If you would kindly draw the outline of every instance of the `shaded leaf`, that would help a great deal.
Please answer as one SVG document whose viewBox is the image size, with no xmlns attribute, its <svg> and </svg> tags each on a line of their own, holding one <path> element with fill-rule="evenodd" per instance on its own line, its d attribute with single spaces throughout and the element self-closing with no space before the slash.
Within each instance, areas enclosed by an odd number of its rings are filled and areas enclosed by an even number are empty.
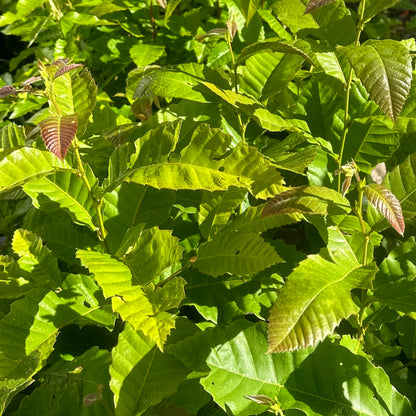
<svg viewBox="0 0 416 416">
<path fill-rule="evenodd" d="M 369 184 L 364 187 L 364 191 L 370 203 L 382 213 L 392 226 L 399 234 L 403 235 L 405 227 L 401 206 L 399 201 L 391 191 L 382 185 L 374 184 Z"/>
<path fill-rule="evenodd" d="M 57 78 L 68 72 L 73 70 L 74 69 L 79 68 L 83 66 L 82 64 L 66 64 L 63 66 L 55 72 L 54 77 L 55 78 Z"/>
<path fill-rule="evenodd" d="M 366 0 L 364 11 L 364 15 L 363 17 L 365 21 L 369 20 L 373 17 L 375 16 L 382 11 L 393 6 L 398 3 L 399 3 L 400 0 Z M 360 7 L 358 13 L 361 13 L 361 7 L 363 7 L 363 4 L 360 4 Z"/>
<path fill-rule="evenodd" d="M 165 398 L 171 396 L 185 379 L 188 372 L 182 364 L 172 356 L 168 354 L 162 354 L 157 348 L 154 342 L 133 329 L 131 325 L 127 324 L 124 331 L 120 334 L 118 344 L 112 351 L 112 363 L 110 367 L 111 382 L 110 387 L 114 394 L 115 408 L 115 416 L 133 415 L 137 416 L 143 414 L 145 410 L 159 403 Z"/>
<path fill-rule="evenodd" d="M 41 134 L 47 148 L 53 153 L 61 159 L 64 159 L 68 149 L 77 132 L 78 122 L 77 116 L 73 115 L 68 115 L 64 116 L 52 116 L 44 120 L 39 123 Z"/>
<path fill-rule="evenodd" d="M 402 109 L 410 90 L 412 75 L 412 61 L 409 50 L 403 43 L 389 39 L 383 40 L 370 40 L 359 46 L 345 48 L 344 50 L 355 72 L 368 92 L 372 100 L 378 104 L 381 110 L 393 120 L 397 119 Z"/>
</svg>

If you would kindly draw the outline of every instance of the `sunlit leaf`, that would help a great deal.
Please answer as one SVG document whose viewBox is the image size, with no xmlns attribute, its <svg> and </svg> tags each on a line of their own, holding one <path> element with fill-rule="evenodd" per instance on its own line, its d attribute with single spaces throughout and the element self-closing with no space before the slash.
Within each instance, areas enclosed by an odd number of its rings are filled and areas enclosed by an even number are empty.
<svg viewBox="0 0 416 416">
<path fill-rule="evenodd" d="M 263 216 L 297 213 L 327 215 L 336 215 L 350 212 L 349 203 L 342 195 L 335 191 L 325 187 L 309 186 L 300 186 L 281 193 L 277 195 L 272 199 L 266 203 L 263 212 Z"/>
<path fill-rule="evenodd" d="M 370 40 L 359 46 L 353 47 L 349 47 L 344 50 L 354 69 L 357 75 L 368 92 L 372 100 L 378 104 L 382 111 L 392 119 L 396 120 L 399 116 L 410 90 L 412 75 L 412 61 L 410 53 L 407 47 L 401 42 L 389 39 L 383 40 Z"/>
<path fill-rule="evenodd" d="M 310 13 L 317 9 L 326 5 L 333 2 L 335 0 L 309 0 L 305 11 L 305 14 Z"/>
<path fill-rule="evenodd" d="M 53 153 L 61 159 L 64 159 L 70 145 L 76 134 L 78 125 L 78 120 L 76 115 L 67 115 L 65 116 L 52 116 L 40 122 L 39 126 L 41 130 L 41 134 L 47 148 Z"/>
<path fill-rule="evenodd" d="M 370 203 L 374 205 L 374 207 L 378 209 L 389 222 L 392 226 L 399 234 L 403 235 L 405 227 L 401 206 L 399 201 L 391 191 L 382 185 L 374 184 L 369 184 L 364 187 L 364 191 Z"/>
</svg>

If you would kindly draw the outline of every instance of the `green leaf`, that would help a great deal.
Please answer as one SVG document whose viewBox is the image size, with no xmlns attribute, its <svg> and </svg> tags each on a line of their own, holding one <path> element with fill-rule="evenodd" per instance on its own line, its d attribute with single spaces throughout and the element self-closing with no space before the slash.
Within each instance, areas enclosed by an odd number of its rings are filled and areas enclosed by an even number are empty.
<svg viewBox="0 0 416 416">
<path fill-rule="evenodd" d="M 185 297 L 184 286 L 186 283 L 182 278 L 177 277 L 167 282 L 162 288 L 155 288 L 154 285 L 150 285 L 142 290 L 132 288 L 129 293 L 122 294 L 122 297 L 113 297 L 112 302 L 114 311 L 119 313 L 121 317 L 132 325 L 135 330 L 140 330 L 154 342 L 162 352 L 167 339 L 171 331 L 175 326 L 175 316 L 166 311 L 178 308 L 180 303 Z"/>
<path fill-rule="evenodd" d="M 57 261 L 48 248 L 44 246 L 41 239 L 35 234 L 29 231 L 21 229 L 15 231 L 13 236 L 12 247 L 14 252 L 20 256 L 19 263 L 20 271 L 27 273 L 26 278 L 33 280 L 36 285 L 55 289 L 60 284 L 62 279 L 60 271 L 58 267 Z"/>
<path fill-rule="evenodd" d="M 301 49 L 297 45 L 301 45 L 305 47 L 305 43 L 301 42 L 296 42 L 288 43 L 290 42 L 268 40 L 266 41 L 258 42 L 250 45 L 244 48 L 238 58 L 237 63 L 239 66 L 243 63 L 249 58 L 257 54 L 267 52 L 278 52 L 286 54 L 295 54 L 301 56 L 305 60 L 314 65 L 314 63 L 310 57 Z"/>
<path fill-rule="evenodd" d="M 381 185 L 375 184 L 369 184 L 364 187 L 364 192 L 367 197 L 369 202 L 377 209 L 379 210 L 397 232 L 403 236 L 405 225 L 399 200 L 395 196 L 390 190 Z"/>
<path fill-rule="evenodd" d="M 106 254 L 90 251 L 78 250 L 77 256 L 86 267 L 93 273 L 96 280 L 102 288 L 105 297 L 112 297 L 113 310 L 119 313 L 123 319 L 131 323 L 135 329 L 139 329 L 153 340 L 161 350 L 171 330 L 175 326 L 174 316 L 166 312 L 173 308 L 177 308 L 180 302 L 184 297 L 184 279 L 178 278 L 168 282 L 161 288 L 157 288 L 153 285 L 143 288 L 136 283 L 127 265 Z"/>
<path fill-rule="evenodd" d="M 340 45 L 348 45 L 354 42 L 355 38 L 355 25 L 350 13 L 343 2 L 339 1 L 333 2 L 322 8 L 316 9 L 313 13 L 305 14 L 305 6 L 306 0 L 279 0 L 272 5 L 272 8 L 278 18 L 282 23 L 290 28 L 292 32 L 298 32 L 302 29 L 319 29 L 314 31 L 319 38 L 324 38 L 331 46 Z"/>
<path fill-rule="evenodd" d="M 227 152 L 232 138 L 218 129 L 211 129 L 207 124 L 201 124 L 195 130 L 189 143 L 179 152 L 173 153 L 173 146 L 178 147 L 177 137 L 168 134 L 164 137 L 157 137 L 150 133 L 136 142 L 137 152 L 132 158 L 133 169 L 128 177 L 131 181 L 156 188 L 179 189 L 202 189 L 211 191 L 225 190 L 232 186 L 249 189 L 255 196 L 264 198 L 282 189 L 283 179 L 274 165 L 254 148 L 241 143 L 229 153 Z"/>
<path fill-rule="evenodd" d="M 156 227 L 144 230 L 142 226 L 138 226 L 129 229 L 124 238 L 116 254 L 116 256 L 122 259 L 124 263 L 128 265 L 132 274 L 133 280 L 139 284 L 144 285 L 157 279 L 160 278 L 161 274 L 168 269 L 173 272 L 170 268 L 182 259 L 182 247 L 179 246 L 179 240 L 172 236 L 171 230 L 161 230 Z"/>
<path fill-rule="evenodd" d="M 214 236 L 213 239 L 203 244 L 199 249 L 197 259 L 193 265 L 202 272 L 215 277 L 227 273 L 239 275 L 247 275 L 255 273 L 275 264 L 282 261 L 270 244 L 265 242 L 258 234 L 252 233 L 236 232 L 222 232 Z"/>
<path fill-rule="evenodd" d="M 173 13 L 178 5 L 183 1 L 181 0 L 169 0 L 166 7 L 165 16 L 165 25 Z"/>
<path fill-rule="evenodd" d="M 89 118 L 94 108 L 96 103 L 97 87 L 89 71 L 85 67 L 79 72 L 75 73 L 73 71 L 65 73 L 52 80 L 49 93 L 49 100 L 54 99 L 50 108 L 52 116 L 67 116 L 76 114 L 78 122 L 78 127 L 77 131 L 79 138 L 83 135 L 87 126 Z M 54 107 L 56 102 L 59 107 Z"/>
<path fill-rule="evenodd" d="M 135 44 L 130 50 L 130 56 L 134 63 L 139 67 L 145 67 L 153 63 L 163 55 L 165 48 L 164 46 L 153 45 L 141 44 Z"/>
<path fill-rule="evenodd" d="M 137 184 L 124 182 L 122 185 L 110 193 L 106 193 L 104 197 L 104 204 L 103 214 L 105 227 L 110 236 L 108 243 L 112 252 L 116 252 L 125 234 L 129 228 L 141 223 L 145 223 L 148 228 L 162 223 L 168 218 L 171 208 L 174 203 L 176 197 L 174 191 L 166 190 L 158 190 L 150 187 Z"/>
<path fill-rule="evenodd" d="M 339 193 L 328 188 L 315 186 L 300 186 L 281 193 L 277 195 L 265 204 L 263 212 L 263 216 L 298 213 L 320 215 L 337 215 L 350 212 L 350 208 L 348 200 Z"/>
<path fill-rule="evenodd" d="M 120 334 L 118 344 L 112 351 L 112 363 L 110 367 L 111 382 L 110 387 L 114 394 L 115 406 L 115 416 L 122 416 L 126 415 L 137 416 L 143 414 L 145 410 L 159 403 L 165 398 L 171 396 L 185 379 L 188 372 L 182 364 L 169 354 L 162 354 L 151 340 L 140 333 L 127 324 L 124 331 Z"/>
<path fill-rule="evenodd" d="M 265 406 L 242 398 L 254 395 L 264 395 L 277 400 L 283 411 L 289 413 L 289 409 L 301 411 L 310 416 L 317 416 L 335 414 L 351 414 L 386 416 L 397 415 L 410 416 L 415 414 L 408 399 L 400 394 L 392 385 L 388 376 L 381 367 L 376 366 L 366 359 L 354 354 L 344 347 L 326 341 L 314 349 L 310 348 L 295 352 L 269 355 L 265 354 L 267 349 L 264 324 L 259 324 L 246 328 L 240 322 L 222 334 L 227 340 L 214 347 L 208 357 L 207 363 L 211 370 L 209 375 L 201 380 L 201 383 L 219 405 L 233 414 L 243 416 L 259 414 L 265 411 Z M 364 374 L 367 382 L 363 383 L 359 381 Z"/>
<path fill-rule="evenodd" d="M 378 14 L 384 10 L 393 6 L 399 2 L 401 0 L 366 0 L 364 11 L 364 15 L 363 17 L 364 21 L 367 21 L 371 19 Z M 358 13 L 361 13 L 361 8 L 364 6 L 361 3 L 359 9 Z"/>
<path fill-rule="evenodd" d="M 233 209 L 237 207 L 242 201 L 246 195 L 246 191 L 238 188 L 231 188 L 225 192 L 217 192 L 213 193 L 204 192 L 199 209 L 198 216 L 198 220 L 201 233 L 207 240 L 226 224 L 229 220 L 233 212 Z"/>
<path fill-rule="evenodd" d="M 404 351 L 408 358 L 412 360 L 416 358 L 416 321 L 408 316 L 403 316 L 397 321 L 396 325 L 399 335 L 399 341 L 402 346 Z"/>
<path fill-rule="evenodd" d="M 384 116 L 382 117 L 370 117 L 361 119 L 359 118 L 353 120 L 348 130 L 346 141 L 348 145 L 345 150 L 343 160 L 347 161 L 352 159 L 357 164 L 361 171 L 368 173 L 379 163 L 386 161 L 393 153 L 399 145 L 400 135 L 393 122 L 388 118 Z"/>
<path fill-rule="evenodd" d="M 43 346 L 53 343 L 62 327 L 76 323 L 80 325 L 90 324 L 105 326 L 109 329 L 113 327 L 115 318 L 108 306 L 103 307 L 97 285 L 88 276 L 78 275 L 68 275 L 61 286 L 61 291 L 57 293 L 43 289 L 34 289 L 23 298 L 14 302 L 8 315 L 0 321 L 0 349 L 8 357 L 14 360 L 20 360 Z"/>
<path fill-rule="evenodd" d="M 18 410 L 12 414 L 16 416 L 39 416 L 45 414 L 51 415 L 64 414 L 76 414 L 80 416 L 98 415 L 102 413 L 103 406 L 113 410 L 113 398 L 109 386 L 110 377 L 108 370 L 111 360 L 111 354 L 105 350 L 99 350 L 98 347 L 94 347 L 71 361 L 61 360 L 55 363 L 44 372 L 42 385 L 36 387 L 34 391 L 22 399 Z M 90 397 L 97 400 L 90 407 L 86 407 L 86 400 Z"/>
<path fill-rule="evenodd" d="M 288 279 L 271 311 L 269 319 L 269 352 L 288 351 L 314 345 L 332 333 L 341 320 L 358 313 L 359 308 L 352 300 L 349 292 L 354 288 L 369 288 L 377 270 L 376 264 L 363 266 L 350 256 L 338 251 L 333 254 L 325 249 L 319 254 L 311 255 L 305 260 L 289 275 Z"/>
<path fill-rule="evenodd" d="M 26 193 L 31 197 L 34 205 L 39 208 L 52 211 L 58 208 L 68 212 L 75 223 L 88 226 L 92 231 L 96 231 L 96 226 L 94 222 L 96 211 L 96 207 L 94 201 L 83 180 L 77 175 L 71 172 L 66 171 L 64 172 L 58 172 L 43 178 L 37 179 L 25 184 L 23 188 Z M 96 184 L 97 180 L 89 169 L 89 182 L 92 187 Z"/>
<path fill-rule="evenodd" d="M 43 151 L 35 148 L 23 148 L 14 151 L 0 161 L 0 192 L 7 191 L 41 177 L 46 176 L 60 169 L 70 169 L 67 163 L 59 160 L 56 156 L 47 151 Z"/>
<path fill-rule="evenodd" d="M 9 11 L 4 14 L 0 19 L 0 26 L 3 26 L 11 24 L 17 20 L 25 17 L 38 8 L 47 1 L 45 0 L 37 0 L 33 1 L 29 0 L 18 0 L 15 4 L 15 11 Z"/>
<path fill-rule="evenodd" d="M 387 116 L 394 120 L 398 118 L 409 93 L 412 79 L 412 61 L 409 50 L 403 43 L 389 39 L 383 40 L 370 40 L 359 46 L 346 48 L 343 50 L 346 54 L 355 72 L 368 92 L 371 98 Z"/>
<path fill-rule="evenodd" d="M 242 10 L 245 16 L 246 20 L 246 25 L 248 25 L 252 18 L 260 7 L 261 5 L 261 0 L 244 0 L 242 3 Z"/>
<path fill-rule="evenodd" d="M 10 123 L 0 129 L 0 153 L 6 149 L 12 149 L 16 147 L 25 145 L 25 139 L 26 137 L 23 126 L 19 126 L 14 123 Z"/>
</svg>

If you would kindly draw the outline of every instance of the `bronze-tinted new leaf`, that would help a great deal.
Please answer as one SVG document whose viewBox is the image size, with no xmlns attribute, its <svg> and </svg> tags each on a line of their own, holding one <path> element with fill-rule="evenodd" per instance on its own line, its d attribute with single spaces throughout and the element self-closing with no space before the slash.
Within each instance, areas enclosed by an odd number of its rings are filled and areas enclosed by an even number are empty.
<svg viewBox="0 0 416 416">
<path fill-rule="evenodd" d="M 57 70 L 54 76 L 55 79 L 72 70 L 84 66 L 81 64 L 68 64 L 70 65 L 66 65 Z"/>
<path fill-rule="evenodd" d="M 393 193 L 382 185 L 375 184 L 371 184 L 364 187 L 364 191 L 369 201 L 375 208 L 381 212 L 391 225 L 399 234 L 403 235 L 405 229 L 405 225 L 402 213 L 401 205 L 399 201 Z"/>
<path fill-rule="evenodd" d="M 77 115 L 67 115 L 65 116 L 52 116 L 40 122 L 39 125 L 42 137 L 48 150 L 53 153 L 61 159 L 64 158 L 71 143 L 76 133 L 78 124 Z"/>
<path fill-rule="evenodd" d="M 315 10 L 326 5 L 331 3 L 335 1 L 333 0 L 310 0 L 307 5 L 305 12 L 305 14 L 310 13 Z"/>
<path fill-rule="evenodd" d="M 9 85 L 7 85 L 0 88 L 0 98 L 3 98 L 10 95 L 16 94 L 17 90 L 13 86 Z"/>
</svg>

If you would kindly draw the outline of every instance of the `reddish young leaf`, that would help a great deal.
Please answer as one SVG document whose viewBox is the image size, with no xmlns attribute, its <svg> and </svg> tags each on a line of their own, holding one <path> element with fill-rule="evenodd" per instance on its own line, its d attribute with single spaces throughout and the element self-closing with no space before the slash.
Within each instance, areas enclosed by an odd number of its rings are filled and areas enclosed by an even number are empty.
<svg viewBox="0 0 416 416">
<path fill-rule="evenodd" d="M 38 76 L 35 76 L 31 77 L 23 82 L 22 85 L 25 86 L 30 85 L 34 83 L 42 80 L 42 77 Z"/>
<path fill-rule="evenodd" d="M 393 193 L 382 185 L 374 184 L 364 186 L 364 191 L 370 203 L 388 220 L 391 225 L 399 234 L 403 235 L 405 227 L 401 206 L 399 201 Z"/>
<path fill-rule="evenodd" d="M 7 85 L 0 88 L 0 98 L 3 98 L 7 96 L 15 94 L 17 91 L 14 86 L 9 85 Z"/>
<path fill-rule="evenodd" d="M 54 76 L 55 79 L 64 74 L 72 70 L 84 66 L 81 64 L 69 64 L 71 65 L 66 65 L 57 70 Z"/>
<path fill-rule="evenodd" d="M 68 115 L 64 116 L 56 116 L 50 117 L 40 122 L 39 125 L 42 137 L 48 150 L 53 153 L 61 159 L 64 158 L 71 143 L 76 133 L 78 124 L 76 115 Z"/>
<path fill-rule="evenodd" d="M 331 3 L 335 1 L 333 0 L 310 0 L 307 5 L 305 12 L 304 11 L 305 14 L 310 13 L 315 10 L 321 7 Z"/>
</svg>

